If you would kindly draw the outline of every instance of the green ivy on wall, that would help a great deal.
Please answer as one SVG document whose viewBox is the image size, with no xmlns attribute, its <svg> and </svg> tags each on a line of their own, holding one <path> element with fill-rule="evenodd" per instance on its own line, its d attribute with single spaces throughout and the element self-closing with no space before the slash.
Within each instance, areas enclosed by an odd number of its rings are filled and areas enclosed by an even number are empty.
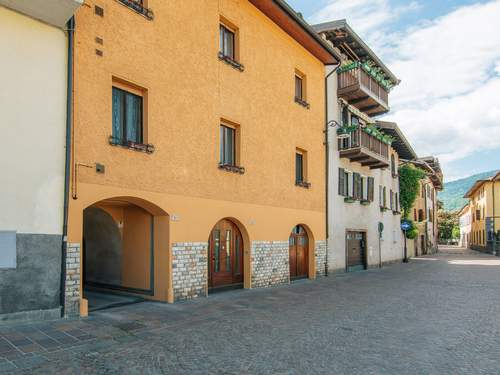
<svg viewBox="0 0 500 375">
<path fill-rule="evenodd" d="M 417 168 L 410 164 L 405 164 L 399 167 L 400 198 L 400 205 L 402 209 L 404 219 L 408 219 L 412 207 L 418 195 L 419 191 L 419 181 L 425 177 L 425 173 L 421 170 Z"/>
</svg>

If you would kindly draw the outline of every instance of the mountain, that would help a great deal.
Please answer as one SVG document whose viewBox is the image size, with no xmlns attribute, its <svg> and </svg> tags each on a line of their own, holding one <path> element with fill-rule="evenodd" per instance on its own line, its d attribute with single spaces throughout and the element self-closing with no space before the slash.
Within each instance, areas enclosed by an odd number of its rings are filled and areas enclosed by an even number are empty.
<svg viewBox="0 0 500 375">
<path fill-rule="evenodd" d="M 489 177 L 494 175 L 497 171 L 490 171 L 477 174 L 464 178 L 458 180 L 452 181 L 445 183 L 443 191 L 439 193 L 438 198 L 443 204 L 445 210 L 449 211 L 453 211 L 461 209 L 467 202 L 467 199 L 462 198 L 464 195 L 475 182 L 480 179 L 485 179 Z"/>
</svg>

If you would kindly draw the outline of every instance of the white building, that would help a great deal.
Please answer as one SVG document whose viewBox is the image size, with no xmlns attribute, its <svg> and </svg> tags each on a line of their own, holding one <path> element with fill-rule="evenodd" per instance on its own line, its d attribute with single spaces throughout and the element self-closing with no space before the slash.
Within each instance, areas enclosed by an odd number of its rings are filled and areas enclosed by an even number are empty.
<svg viewBox="0 0 500 375">
<path fill-rule="evenodd" d="M 66 24 L 83 0 L 0 0 L 0 59 L 2 63 L 0 74 L 0 131 L 4 142 L 0 151 L 0 169 L 2 173 L 2 182 L 0 186 L 0 320 L 36 317 L 58 317 L 60 313 L 62 287 L 61 282 L 64 191 L 65 187 L 65 148 L 67 112 L 68 40 Z"/>
<path fill-rule="evenodd" d="M 459 246 L 467 248 L 470 246 L 470 239 L 472 228 L 472 217 L 471 206 L 468 202 L 458 213 L 459 218 L 460 236 L 459 242 Z"/>
<path fill-rule="evenodd" d="M 400 82 L 394 75 L 356 34 L 344 20 L 313 26 L 318 33 L 333 44 L 343 56 L 344 62 L 328 79 L 328 118 L 330 126 L 328 130 L 328 267 L 330 271 L 348 271 L 365 269 L 404 259 L 403 236 L 400 227 L 401 216 L 400 212 L 398 166 L 401 152 L 404 158 L 416 158 L 415 154 L 397 126 L 392 123 L 377 122 L 374 117 L 389 111 L 388 94 L 391 87 Z M 335 68 L 330 67 L 328 73 Z"/>
</svg>

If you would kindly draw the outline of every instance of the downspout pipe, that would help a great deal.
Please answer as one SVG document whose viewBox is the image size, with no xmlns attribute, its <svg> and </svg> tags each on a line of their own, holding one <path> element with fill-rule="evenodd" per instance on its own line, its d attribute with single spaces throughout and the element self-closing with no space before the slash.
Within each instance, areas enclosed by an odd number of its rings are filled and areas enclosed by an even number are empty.
<svg viewBox="0 0 500 375">
<path fill-rule="evenodd" d="M 73 116 L 73 54 L 74 40 L 75 20 L 73 16 L 67 23 L 68 40 L 67 71 L 67 88 L 66 111 L 66 125 L 65 148 L 65 171 L 64 194 L 63 219 L 61 265 L 60 294 L 61 317 L 65 317 L 65 303 L 66 269 L 66 260 L 68 241 L 68 227 L 69 205 L 69 196 L 71 165 L 71 140 Z"/>
<path fill-rule="evenodd" d="M 326 228 L 326 244 L 325 267 L 325 276 L 328 276 L 328 261 L 329 229 L 329 151 L 329 123 L 330 123 L 328 106 L 329 102 L 329 98 L 328 81 L 330 77 L 334 74 L 341 65 L 341 60 L 336 64 L 330 64 L 325 66 L 334 66 L 331 72 L 328 73 L 325 77 L 325 84 L 324 82 L 325 90 L 325 128 L 324 132 L 325 136 L 325 189 L 326 211 L 326 218 L 325 222 Z"/>
</svg>

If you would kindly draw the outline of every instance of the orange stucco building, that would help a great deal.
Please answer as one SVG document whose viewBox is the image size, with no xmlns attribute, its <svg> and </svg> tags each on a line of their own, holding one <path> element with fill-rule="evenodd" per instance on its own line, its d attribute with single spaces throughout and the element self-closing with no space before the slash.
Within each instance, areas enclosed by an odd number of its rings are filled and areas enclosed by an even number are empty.
<svg viewBox="0 0 500 375">
<path fill-rule="evenodd" d="M 81 315 L 88 314 L 87 290 L 127 293 L 166 302 L 208 295 L 213 290 L 230 287 L 254 288 L 286 283 L 298 276 L 313 278 L 324 272 L 326 248 L 325 235 L 325 152 L 324 148 L 325 106 L 324 88 L 325 64 L 337 64 L 335 53 L 284 2 L 277 0 L 197 0 L 175 1 L 87 0 L 75 16 L 72 176 L 69 209 L 68 247 L 81 250 L 80 265 L 70 269 L 70 282 L 79 285 L 72 298 L 80 300 Z"/>
</svg>

